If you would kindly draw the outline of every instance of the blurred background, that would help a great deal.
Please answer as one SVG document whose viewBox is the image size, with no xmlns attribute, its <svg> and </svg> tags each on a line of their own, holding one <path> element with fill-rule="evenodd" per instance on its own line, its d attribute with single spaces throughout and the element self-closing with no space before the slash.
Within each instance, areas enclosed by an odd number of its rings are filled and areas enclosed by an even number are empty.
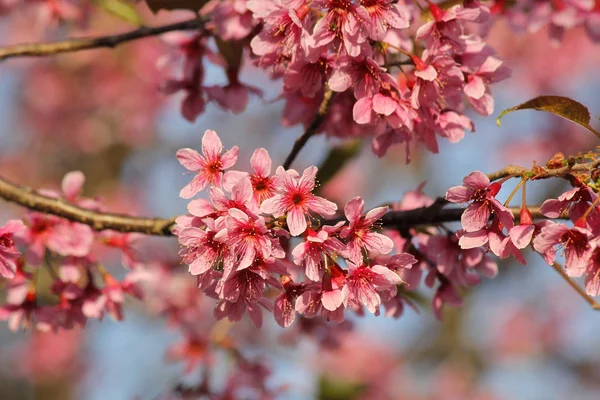
<svg viewBox="0 0 600 400">
<path fill-rule="evenodd" d="M 181 353 L 187 335 L 170 325 L 164 314 L 164 301 L 178 302 L 184 291 L 197 306 L 196 323 L 206 329 L 225 329 L 244 342 L 250 356 L 260 358 L 271 371 L 267 382 L 282 399 L 540 399 L 600 399 L 600 317 L 538 255 L 527 253 L 527 266 L 501 261 L 499 277 L 485 281 L 466 295 L 462 309 L 446 308 L 441 323 L 433 317 L 428 303 L 417 312 L 408 308 L 399 319 L 368 316 L 354 318 L 334 329 L 324 329 L 299 320 L 285 331 L 268 318 L 260 332 L 245 319 L 234 327 L 215 323 L 212 316 L 213 300 L 194 297 L 195 278 L 178 265 L 176 239 L 155 237 L 144 242 L 145 255 L 182 270 L 175 282 L 150 282 L 146 302 L 127 301 L 124 321 L 89 321 L 86 328 L 52 334 L 33 331 L 12 333 L 5 324 L 0 325 L 0 399 L 159 399 L 183 382 L 196 380 L 206 367 L 189 366 L 191 347 Z M 245 168 L 255 147 L 266 147 L 276 165 L 283 161 L 302 127 L 282 128 L 280 121 L 283 105 L 277 98 L 282 82 L 269 80 L 258 70 L 246 66 L 241 78 L 264 90 L 264 100 L 253 97 L 245 113 L 234 115 L 211 103 L 194 124 L 185 121 L 178 110 L 181 98 L 164 96 L 156 89 L 170 72 L 156 65 L 169 49 L 160 38 L 148 38 L 110 50 L 97 50 L 36 60 L 15 59 L 0 63 L 0 172 L 10 180 L 36 188 L 58 188 L 65 173 L 78 169 L 86 173 L 85 195 L 102 197 L 110 211 L 169 217 L 186 213 L 186 202 L 177 195 L 189 179 L 175 158 L 177 148 L 199 148 L 204 129 L 217 130 L 225 147 L 240 146 L 239 165 Z M 542 165 L 559 150 L 568 156 L 595 148 L 597 139 L 581 128 L 549 114 L 530 111 L 508 115 L 499 128 L 494 121 L 499 112 L 543 93 L 569 96 L 585 104 L 596 118 L 600 113 L 600 50 L 578 28 L 567 33 L 560 47 L 551 45 L 547 31 L 516 35 L 501 21 L 490 31 L 490 42 L 513 72 L 512 78 L 492 87 L 496 103 L 494 117 L 483 118 L 472 115 L 477 130 L 457 144 L 441 142 L 440 155 L 430 154 L 419 148 L 413 151 L 413 161 L 406 166 L 403 145 L 393 149 L 383 158 L 374 157 L 367 141 L 359 154 L 322 191 L 339 205 L 360 194 L 368 207 L 395 201 L 425 181 L 424 192 L 435 199 L 473 170 L 492 172 L 511 163 L 528 167 L 535 161 Z M 37 40 L 41 36 L 24 13 L 0 24 L 0 45 Z M 294 165 L 297 169 L 320 164 L 331 147 L 340 143 L 320 136 L 311 140 Z M 226 385 L 228 355 L 216 353 L 208 362 L 199 352 L 200 365 L 209 365 L 216 385 Z M 528 204 L 537 204 L 565 188 L 546 183 L 528 186 Z M 131 29 L 108 18 L 94 18 L 90 32 L 105 33 Z M 222 70 L 208 66 L 206 84 L 226 84 Z M 22 210 L 2 202 L 0 220 L 21 216 Z M 112 258 L 116 276 L 122 268 L 118 255 Z M 505 197 L 513 187 L 505 187 L 499 197 Z"/>
</svg>

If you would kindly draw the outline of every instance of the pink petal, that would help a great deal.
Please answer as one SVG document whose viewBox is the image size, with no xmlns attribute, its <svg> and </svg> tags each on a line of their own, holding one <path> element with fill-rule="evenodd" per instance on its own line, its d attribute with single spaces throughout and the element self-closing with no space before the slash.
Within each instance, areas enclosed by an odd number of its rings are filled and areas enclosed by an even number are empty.
<svg viewBox="0 0 600 400">
<path fill-rule="evenodd" d="M 227 169 L 231 167 L 236 163 L 238 156 L 239 149 L 238 146 L 234 146 L 221 157 L 222 168 Z"/>
<path fill-rule="evenodd" d="M 263 147 L 255 150 L 250 161 L 251 166 L 256 176 L 266 177 L 270 175 L 271 171 L 271 166 L 272 162 L 267 151 Z"/>
<path fill-rule="evenodd" d="M 212 130 L 206 130 L 203 136 L 202 141 L 202 151 L 205 156 L 209 159 L 214 159 L 218 157 L 221 152 L 223 147 L 220 139 L 216 132 Z"/>
<path fill-rule="evenodd" d="M 191 171 L 197 171 L 202 168 L 204 161 L 203 157 L 196 151 L 192 149 L 188 148 L 184 148 L 177 151 L 176 157 L 182 166 Z"/>
<path fill-rule="evenodd" d="M 463 179 L 463 186 L 473 189 L 477 190 L 478 189 L 487 188 L 490 184 L 490 180 L 486 175 L 479 171 L 474 171 Z"/>
<path fill-rule="evenodd" d="M 385 96 L 377 92 L 373 98 L 372 103 L 373 111 L 377 112 L 376 113 L 388 116 L 390 115 L 396 110 L 397 104 L 391 97 Z"/>
<path fill-rule="evenodd" d="M 351 200 L 345 205 L 344 210 L 345 215 L 348 221 L 352 222 L 358 220 L 362 216 L 364 209 L 364 202 L 361 197 L 357 196 Z"/>
<path fill-rule="evenodd" d="M 372 122 L 373 99 L 366 97 L 360 99 L 354 104 L 353 109 L 353 118 L 356 123 L 361 124 L 368 124 Z"/>
<path fill-rule="evenodd" d="M 288 214 L 286 219 L 289 230 L 292 236 L 297 236 L 301 234 L 306 230 L 307 226 L 306 216 L 304 212 L 298 207 L 294 207 Z"/>
<path fill-rule="evenodd" d="M 481 229 L 485 227 L 489 221 L 490 215 L 490 210 L 487 204 L 483 202 L 474 202 L 468 206 L 461 216 L 461 222 L 463 229 L 468 232 L 473 232 Z"/>
<path fill-rule="evenodd" d="M 196 175 L 189 184 L 184 187 L 180 192 L 180 197 L 184 199 L 190 199 L 205 188 L 208 182 L 204 175 Z"/>
<path fill-rule="evenodd" d="M 321 301 L 324 308 L 329 311 L 334 311 L 340 307 L 342 303 L 342 293 L 338 290 L 332 290 L 330 291 L 324 291 L 322 294 Z"/>
<path fill-rule="evenodd" d="M 68 200 L 73 201 L 82 190 L 83 185 L 85 181 L 85 175 L 80 171 L 73 171 L 66 174 L 63 179 L 62 184 L 62 189 L 65 196 Z"/>
<path fill-rule="evenodd" d="M 509 235 L 514 245 L 519 249 L 523 249 L 528 246 L 531 242 L 535 229 L 535 225 L 519 225 L 514 227 L 510 230 Z"/>
</svg>

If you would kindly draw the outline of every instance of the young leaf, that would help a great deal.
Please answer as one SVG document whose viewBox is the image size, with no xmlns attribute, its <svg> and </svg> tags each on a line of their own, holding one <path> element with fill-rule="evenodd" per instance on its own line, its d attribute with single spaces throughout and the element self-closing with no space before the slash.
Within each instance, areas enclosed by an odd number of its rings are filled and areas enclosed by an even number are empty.
<svg viewBox="0 0 600 400">
<path fill-rule="evenodd" d="M 564 118 L 576 123 L 585 128 L 600 138 L 600 133 L 590 126 L 590 114 L 588 109 L 580 103 L 567 97 L 559 96 L 539 96 L 517 106 L 504 110 L 496 120 L 499 127 L 500 125 L 500 119 L 506 114 L 513 111 L 527 109 L 550 112 Z"/>
<path fill-rule="evenodd" d="M 124 0 L 97 0 L 98 6 L 105 11 L 119 18 L 124 21 L 128 22 L 132 24 L 140 26 L 143 25 L 143 20 L 142 18 L 134 6 L 134 5 Z"/>
</svg>

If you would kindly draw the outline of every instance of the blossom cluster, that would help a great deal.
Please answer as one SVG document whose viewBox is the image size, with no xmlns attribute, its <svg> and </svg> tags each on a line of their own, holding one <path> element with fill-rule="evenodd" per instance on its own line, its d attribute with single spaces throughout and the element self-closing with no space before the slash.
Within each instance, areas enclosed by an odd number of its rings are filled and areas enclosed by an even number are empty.
<svg viewBox="0 0 600 400">
<path fill-rule="evenodd" d="M 204 110 L 207 101 L 216 101 L 222 108 L 238 113 L 244 111 L 251 93 L 260 94 L 259 90 L 239 81 L 244 49 L 255 65 L 269 72 L 273 78 L 282 78 L 283 86 L 280 97 L 285 101 L 282 122 L 287 126 L 298 124 L 309 125 L 323 101 L 326 89 L 337 93 L 329 105 L 327 118 L 319 130 L 332 137 L 372 137 L 374 153 L 381 156 L 394 143 L 405 143 L 408 151 L 412 142 L 421 140 L 431 152 L 438 152 L 437 135 L 456 143 L 463 138 L 466 130 L 474 130 L 473 122 L 465 114 L 467 105 L 482 115 L 491 115 L 494 104 L 489 85 L 509 77 L 509 71 L 482 38 L 467 27 L 469 23 L 481 23 L 489 19 L 489 8 L 475 2 L 443 9 L 438 4 L 428 3 L 429 21 L 422 21 L 421 10 L 412 2 L 381 0 L 250 0 L 235 8 L 229 0 L 205 6 L 204 13 L 213 17 L 215 28 L 195 35 L 168 39 L 178 47 L 183 58 L 182 77 L 166 81 L 164 89 L 167 93 L 186 92 L 181 108 L 183 116 L 192 121 Z M 224 68 L 228 79 L 227 86 L 204 86 L 204 58 Z M 217 52 L 211 50 L 210 37 L 217 36 Z M 239 40 L 226 46 L 221 42 L 232 39 Z"/>
<path fill-rule="evenodd" d="M 484 249 L 503 259 L 511 256 L 521 263 L 526 264 L 522 251 L 529 247 L 541 255 L 548 264 L 556 266 L 557 249 L 561 251 L 564 259 L 564 271 L 570 277 L 585 277 L 585 292 L 591 296 L 600 296 L 600 223 L 598 203 L 598 195 L 594 189 L 596 183 L 579 179 L 574 181 L 574 187 L 563 193 L 556 199 L 546 199 L 540 209 L 541 216 L 546 218 L 534 223 L 530 210 L 523 204 L 519 214 L 519 223 L 515 223 L 512 211 L 496 199 L 502 183 L 498 182 L 491 183 L 488 177 L 477 170 L 464 178 L 463 185 L 449 189 L 445 198 L 452 203 L 470 203 L 461 217 L 462 229 L 457 233 L 459 246 L 463 249 Z M 559 220 L 565 218 L 568 223 Z"/>
<path fill-rule="evenodd" d="M 298 313 L 309 318 L 319 315 L 338 322 L 343 321 L 345 310 L 363 313 L 363 307 L 372 313 L 379 314 L 380 305 L 391 305 L 398 294 L 398 286 L 403 283 L 399 273 L 412 267 L 417 260 L 409 254 L 400 252 L 390 255 L 393 249 L 392 239 L 377 232 L 376 221 L 387 211 L 387 207 L 377 207 L 364 215 L 364 201 L 357 196 L 343 207 L 346 220 L 336 222 L 324 218 L 335 216 L 337 204 L 314 194 L 317 167 L 311 166 L 301 173 L 280 167 L 272 174 L 272 162 L 266 150 L 257 148 L 250 161 L 252 172 L 248 173 L 231 169 L 237 160 L 237 146 L 226 152 L 216 132 L 207 129 L 202 140 L 202 155 L 191 149 L 180 149 L 176 156 L 184 167 L 195 173 L 194 179 L 181 191 L 181 197 L 189 199 L 208 186 L 209 198 L 193 199 L 188 205 L 189 214 L 178 218 L 174 230 L 182 247 L 180 254 L 192 274 L 197 276 L 199 288 L 208 296 L 217 299 L 215 317 L 238 321 L 247 310 L 256 326 L 263 324 L 261 308 L 273 312 L 276 321 L 282 326 L 290 326 Z M 280 292 L 273 304 L 268 294 L 274 291 Z"/>
<path fill-rule="evenodd" d="M 142 235 L 131 233 L 124 234 L 108 230 L 95 233 L 90 226 L 74 222 L 49 214 L 29 211 L 24 221 L 12 220 L 0 228 L 0 275 L 7 283 L 6 303 L 0 307 L 0 320 L 7 320 L 11 330 L 33 326 L 42 331 L 72 328 L 85 325 L 88 319 L 102 319 L 106 313 L 116 320 L 123 320 L 123 306 L 127 295 L 141 299 L 142 293 L 134 274 L 142 264 L 135 244 Z M 67 173 L 62 182 L 62 194 L 52 190 L 39 191 L 44 195 L 66 201 L 87 209 L 101 211 L 103 207 L 100 201 L 79 196 L 85 179 L 81 171 Z M 122 264 L 131 272 L 121 281 L 107 271 L 97 259 L 97 255 L 105 253 L 108 248 L 118 249 L 122 255 Z M 49 285 L 41 285 L 41 276 L 47 271 L 50 281 Z M 18 247 L 25 249 L 22 253 Z"/>
</svg>

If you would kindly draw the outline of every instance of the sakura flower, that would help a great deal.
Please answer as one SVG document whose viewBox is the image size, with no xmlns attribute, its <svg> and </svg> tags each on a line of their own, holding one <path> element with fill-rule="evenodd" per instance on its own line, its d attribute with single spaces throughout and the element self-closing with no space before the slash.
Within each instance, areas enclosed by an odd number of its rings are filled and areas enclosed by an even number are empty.
<svg viewBox="0 0 600 400">
<path fill-rule="evenodd" d="M 472 107 L 479 113 L 485 116 L 490 115 L 493 111 L 493 99 L 489 93 L 488 84 L 501 81 L 510 77 L 510 70 L 497 58 L 490 55 L 479 61 L 479 59 L 483 57 L 463 55 L 461 70 L 465 73 L 466 79 L 466 84 L 464 87 L 464 91 Z"/>
<path fill-rule="evenodd" d="M 15 248 L 14 235 L 18 235 L 25 231 L 26 228 L 22 221 L 18 220 L 9 220 L 4 226 L 0 228 L 0 277 L 10 279 L 14 278 L 17 270 L 17 260 L 21 253 Z"/>
<path fill-rule="evenodd" d="M 34 264 L 39 264 L 44 254 L 46 248 L 60 255 L 67 256 L 86 257 L 89 253 L 94 240 L 94 233 L 88 225 L 72 222 L 55 216 L 34 212 L 29 213 L 28 229 L 22 233 L 22 237 L 29 246 L 27 256 L 30 261 Z"/>
<path fill-rule="evenodd" d="M 379 41 L 384 40 L 387 29 L 391 28 L 400 29 L 408 28 L 410 16 L 408 8 L 391 0 L 360 0 L 361 6 L 365 8 L 370 19 L 369 30 L 369 37 L 374 40 Z"/>
<path fill-rule="evenodd" d="M 389 80 L 389 76 L 385 71 L 376 61 L 369 57 L 350 57 L 347 56 L 339 58 L 337 67 L 333 72 L 328 82 L 330 88 L 336 92 L 343 92 L 352 87 L 356 98 L 371 97 L 378 93 L 381 80 Z"/>
<path fill-rule="evenodd" d="M 562 194 L 556 199 L 549 199 L 544 201 L 541 208 L 541 212 L 546 216 L 550 218 L 558 218 L 565 210 L 569 209 L 569 214 L 578 214 L 582 215 L 585 213 L 597 196 L 592 189 L 587 186 L 583 186 L 579 187 L 576 187 Z"/>
<path fill-rule="evenodd" d="M 261 212 L 271 214 L 275 217 L 285 216 L 290 233 L 294 236 L 302 234 L 307 228 L 307 220 L 308 212 L 312 211 L 322 215 L 333 215 L 338 208 L 335 204 L 321 197 L 313 195 L 312 191 L 315 187 L 315 179 L 317 171 L 316 167 L 312 166 L 304 170 L 301 177 L 295 170 L 285 171 L 283 167 L 279 166 L 276 172 L 279 181 L 276 195 L 264 201 L 261 206 Z"/>
<path fill-rule="evenodd" d="M 554 246 L 559 245 L 563 250 L 565 258 L 565 271 L 569 276 L 574 277 L 582 276 L 585 272 L 591 255 L 592 249 L 590 242 L 592 236 L 591 232 L 586 229 L 577 226 L 570 228 L 562 224 L 551 222 L 541 229 L 540 233 L 533 241 L 533 246 L 535 250 L 544 255 L 547 263 L 552 264 L 555 258 L 555 253 Z"/>
<path fill-rule="evenodd" d="M 438 320 L 442 320 L 442 309 L 445 304 L 449 304 L 456 307 L 460 307 L 462 304 L 462 300 L 455 286 L 450 283 L 451 282 L 446 281 L 439 286 L 434 297 L 432 302 L 432 306 L 434 314 Z"/>
<path fill-rule="evenodd" d="M 161 91 L 167 94 L 171 94 L 181 91 L 187 92 L 181 105 L 181 113 L 188 121 L 192 122 L 204 111 L 206 102 L 204 95 L 203 85 L 205 74 L 205 69 L 203 64 L 203 60 L 205 56 L 216 58 L 206 44 L 207 39 L 201 35 L 194 35 L 192 36 L 182 35 L 176 32 L 170 32 L 164 36 L 164 40 L 172 45 L 177 47 L 178 53 L 183 56 L 182 77 L 177 79 L 173 78 L 166 80 L 160 87 Z"/>
<path fill-rule="evenodd" d="M 276 184 L 276 178 L 270 176 L 271 172 L 271 160 L 267 151 L 263 148 L 258 148 L 253 154 L 250 161 L 251 167 L 254 173 L 250 175 L 250 180 L 252 184 L 253 194 L 253 198 L 256 204 L 259 205 L 266 199 L 273 196 L 275 194 Z"/>
<path fill-rule="evenodd" d="M 274 251 L 275 244 L 273 243 L 265 224 L 264 218 L 260 217 L 254 218 L 250 217 L 239 209 L 234 208 L 229 210 L 229 215 L 225 218 L 226 229 L 220 231 L 215 235 L 214 240 L 220 241 L 226 243 L 237 260 L 236 270 L 241 270 L 252 265 L 255 259 L 259 255 L 264 259 L 269 258 L 274 253 L 280 257 L 284 255 Z"/>
<path fill-rule="evenodd" d="M 254 94 L 262 97 L 262 91 L 255 87 L 240 83 L 236 76 L 232 76 L 229 72 L 230 78 L 230 83 L 225 86 L 220 86 L 216 85 L 204 87 L 209 99 L 217 102 L 222 109 L 230 111 L 237 115 L 243 112 L 247 107 L 249 100 L 249 94 Z"/>
<path fill-rule="evenodd" d="M 359 124 L 368 124 L 375 125 L 377 134 L 388 125 L 395 129 L 406 127 L 411 130 L 416 113 L 408 101 L 394 88 L 389 85 L 382 85 L 379 92 L 371 97 L 363 97 L 356 102 L 353 108 L 353 117 L 355 122 Z"/>
<path fill-rule="evenodd" d="M 429 8 L 434 19 L 422 25 L 417 31 L 416 38 L 426 42 L 428 48 L 444 51 L 451 49 L 460 50 L 464 48 L 465 43 L 462 37 L 464 32 L 464 21 L 479 21 L 486 16 L 487 8 L 481 6 L 473 8 L 464 8 L 459 5 L 451 7 L 447 10 L 443 10 L 439 5 L 429 2 Z"/>
<path fill-rule="evenodd" d="M 587 294 L 592 296 L 596 296 L 600 295 L 600 238 L 594 238 L 590 243 L 592 249 L 589 260 L 586 272 L 585 285 L 585 289 Z"/>
<path fill-rule="evenodd" d="M 310 7 L 304 0 L 286 0 L 279 2 L 267 2 L 260 0 L 249 0 L 246 5 L 254 14 L 256 18 L 263 18 L 265 25 L 258 35 L 254 36 L 251 41 L 250 45 L 255 55 L 262 56 L 275 53 L 292 57 L 303 50 L 302 46 L 304 38 L 307 34 L 306 27 L 310 21 Z"/>
<path fill-rule="evenodd" d="M 362 304 L 372 313 L 376 313 L 381 303 L 381 298 L 378 292 L 388 290 L 392 290 L 395 294 L 396 286 L 402 283 L 400 277 L 388 268 L 381 265 L 377 265 L 369 266 L 364 264 L 356 265 L 349 262 L 349 271 L 346 277 L 346 283 L 341 292 L 343 303 L 346 308 L 359 308 Z"/>
<path fill-rule="evenodd" d="M 238 152 L 238 147 L 235 146 L 224 154 L 221 154 L 223 149 L 221 141 L 215 131 L 210 130 L 206 130 L 202 140 L 202 151 L 204 156 L 202 156 L 196 151 L 188 148 L 180 149 L 177 153 L 177 159 L 185 168 L 197 174 L 189 184 L 181 190 L 180 195 L 183 199 L 188 199 L 194 196 L 208 185 L 220 186 L 222 181 L 224 171 L 234 165 L 237 160 Z"/>
<path fill-rule="evenodd" d="M 336 52 L 340 52 L 342 45 L 349 56 L 356 57 L 361 53 L 361 44 L 366 41 L 367 33 L 366 23 L 371 19 L 364 8 L 356 5 L 350 0 L 314 0 L 312 6 L 316 8 L 326 8 L 325 14 L 317 23 L 314 28 L 311 47 L 315 48 L 332 44 Z"/>
<path fill-rule="evenodd" d="M 471 232 L 478 231 L 486 226 L 493 212 L 504 226 L 510 229 L 513 225 L 513 217 L 511 211 L 500 203 L 495 197 L 502 186 L 498 183 L 490 184 L 490 180 L 482 173 L 477 171 L 473 172 L 463 179 L 463 186 L 457 186 L 449 189 L 446 194 L 446 200 L 455 203 L 462 203 L 473 201 L 464 212 L 461 217 L 461 223 L 466 232 Z"/>
<path fill-rule="evenodd" d="M 189 265 L 189 272 L 194 275 L 200 275 L 205 273 L 212 268 L 223 269 L 223 263 L 230 258 L 229 250 L 225 244 L 215 239 L 218 232 L 225 228 L 225 222 L 223 218 L 216 220 L 205 218 L 206 228 L 202 229 L 195 227 L 190 227 L 180 231 L 178 237 L 180 243 L 183 247 L 180 253 L 185 263 Z"/>
<path fill-rule="evenodd" d="M 325 268 L 325 259 L 331 255 L 340 254 L 345 253 L 345 246 L 339 239 L 335 237 L 335 234 L 343 224 L 343 221 L 333 226 L 323 226 L 317 233 L 308 227 L 304 240 L 293 249 L 292 253 L 295 263 L 305 267 L 305 273 L 308 278 L 313 281 L 320 281 L 323 275 Z"/>
<path fill-rule="evenodd" d="M 298 297 L 307 289 L 307 285 L 303 283 L 296 283 L 292 281 L 290 277 L 284 275 L 281 279 L 284 289 L 284 290 L 275 300 L 273 312 L 275 320 L 281 327 L 287 327 L 291 326 L 295 319 L 296 313 L 295 304 Z"/>
<path fill-rule="evenodd" d="M 354 263 L 361 264 L 363 257 L 363 251 L 385 254 L 389 253 L 393 248 L 393 241 L 388 237 L 379 233 L 373 232 L 373 225 L 378 220 L 387 212 L 388 207 L 378 207 L 370 211 L 364 216 L 362 215 L 364 211 L 364 202 L 360 197 L 356 197 L 348 202 L 344 208 L 344 213 L 350 224 L 349 226 L 342 229 L 340 236 L 347 241 L 349 257 Z"/>
<path fill-rule="evenodd" d="M 284 74 L 283 81 L 285 91 L 291 91 L 300 90 L 303 96 L 308 97 L 313 97 L 322 89 L 324 80 L 327 80 L 331 72 L 335 68 L 336 64 L 334 57 L 325 53 L 314 60 L 304 57 L 298 57 L 294 62 L 289 65 Z"/>
</svg>

